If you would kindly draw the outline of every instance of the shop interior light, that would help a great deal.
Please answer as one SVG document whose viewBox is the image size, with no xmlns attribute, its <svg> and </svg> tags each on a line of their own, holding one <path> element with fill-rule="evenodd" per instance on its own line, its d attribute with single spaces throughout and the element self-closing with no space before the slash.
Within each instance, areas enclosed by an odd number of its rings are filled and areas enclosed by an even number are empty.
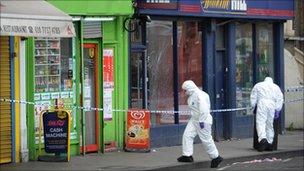
<svg viewBox="0 0 304 171">
<path fill-rule="evenodd" d="M 84 20 L 87 21 L 112 21 L 116 18 L 114 17 L 85 17 Z"/>
</svg>

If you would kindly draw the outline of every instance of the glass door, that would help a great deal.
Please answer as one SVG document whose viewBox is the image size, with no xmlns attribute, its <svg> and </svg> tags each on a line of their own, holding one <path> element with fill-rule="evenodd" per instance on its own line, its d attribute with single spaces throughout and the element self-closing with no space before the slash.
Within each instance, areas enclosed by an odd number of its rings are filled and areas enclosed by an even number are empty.
<svg viewBox="0 0 304 171">
<path fill-rule="evenodd" d="M 85 152 L 94 152 L 98 150 L 98 130 L 97 126 L 98 120 L 98 111 L 89 109 L 88 107 L 95 108 L 96 108 L 97 104 L 97 97 L 96 93 L 97 81 L 97 56 L 98 58 L 97 49 L 97 44 L 84 44 L 83 67 L 83 106 L 88 108 L 84 110 L 84 119 L 83 117 L 85 126 L 82 131 L 86 132 L 85 133 L 84 135 L 85 137 L 84 141 L 82 145 L 81 151 L 85 150 Z"/>
<path fill-rule="evenodd" d="M 226 99 L 226 74 L 227 62 L 226 43 L 226 27 L 224 26 L 218 26 L 216 32 L 216 46 L 215 65 L 215 102 L 214 100 L 215 105 L 215 109 L 225 109 L 227 104 Z M 220 140 L 224 138 L 225 138 L 225 131 L 227 126 L 225 122 L 225 116 L 221 113 L 213 113 L 214 124 L 213 124 L 215 132 L 215 139 L 219 141 Z"/>
<path fill-rule="evenodd" d="M 133 108 L 137 108 L 139 109 L 144 108 L 143 105 L 143 98 L 144 94 L 143 89 L 143 82 L 142 63 L 142 57 L 143 53 L 137 53 L 133 52 L 132 54 L 131 52 L 131 107 Z"/>
</svg>

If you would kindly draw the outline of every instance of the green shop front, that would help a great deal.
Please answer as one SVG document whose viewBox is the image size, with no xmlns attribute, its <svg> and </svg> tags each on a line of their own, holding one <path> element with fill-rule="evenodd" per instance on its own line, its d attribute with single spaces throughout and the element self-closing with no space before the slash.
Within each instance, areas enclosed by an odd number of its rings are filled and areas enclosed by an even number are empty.
<svg viewBox="0 0 304 171">
<path fill-rule="evenodd" d="M 133 14 L 133 9 L 131 1 L 51 1 L 47 1 L 71 16 L 73 20 L 76 36 L 72 38 L 32 38 L 27 40 L 27 101 L 34 101 L 37 105 L 28 107 L 28 128 L 29 156 L 31 160 L 37 159 L 38 153 L 39 117 L 42 110 L 51 109 L 61 109 L 68 110 L 71 114 L 72 119 L 70 135 L 71 139 L 71 154 L 76 155 L 94 152 L 105 152 L 123 148 L 124 136 L 124 128 L 125 112 L 121 109 L 127 109 L 128 103 L 128 32 L 123 29 L 124 20 Z"/>
</svg>

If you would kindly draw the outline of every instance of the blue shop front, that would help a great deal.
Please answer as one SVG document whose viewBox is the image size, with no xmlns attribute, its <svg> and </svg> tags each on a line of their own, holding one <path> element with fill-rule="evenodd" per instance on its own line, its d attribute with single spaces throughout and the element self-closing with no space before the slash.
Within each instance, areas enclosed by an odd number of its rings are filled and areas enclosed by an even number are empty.
<svg viewBox="0 0 304 171">
<path fill-rule="evenodd" d="M 180 87 L 184 81 L 190 79 L 210 95 L 212 110 L 219 109 L 227 109 L 246 108 L 250 106 L 250 92 L 255 83 L 263 80 L 267 76 L 271 76 L 278 85 L 284 90 L 284 60 L 283 51 L 284 45 L 283 32 L 284 22 L 294 17 L 294 0 L 288 0 L 274 1 L 270 0 L 257 1 L 249 0 L 138 0 L 134 19 L 130 24 L 136 29 L 130 30 L 130 95 L 129 106 L 133 108 L 143 108 L 151 110 L 151 147 L 181 145 L 182 133 L 190 116 L 185 112 L 159 112 L 163 111 L 187 111 L 186 98 Z M 236 111 L 216 112 L 211 113 L 214 119 L 213 130 L 215 140 L 222 140 L 226 139 L 252 137 L 254 116 L 251 110 L 245 109 Z M 284 131 L 284 113 L 280 118 L 280 132 Z"/>
</svg>

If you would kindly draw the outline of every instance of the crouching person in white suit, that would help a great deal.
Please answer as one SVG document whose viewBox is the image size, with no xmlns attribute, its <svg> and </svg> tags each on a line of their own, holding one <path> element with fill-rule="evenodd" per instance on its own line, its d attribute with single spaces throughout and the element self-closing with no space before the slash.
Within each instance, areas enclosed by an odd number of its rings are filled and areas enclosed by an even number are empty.
<svg viewBox="0 0 304 171">
<path fill-rule="evenodd" d="M 194 138 L 198 135 L 202 143 L 205 150 L 211 159 L 212 159 L 211 164 L 211 168 L 216 168 L 220 163 L 223 159 L 219 154 L 217 149 L 214 143 L 211 132 L 212 123 L 213 119 L 210 113 L 210 102 L 209 95 L 203 91 L 198 88 L 192 80 L 188 80 L 183 83 L 182 88 L 187 92 L 185 93 L 189 96 L 187 102 L 191 113 L 191 117 L 185 129 L 183 136 L 182 145 L 182 149 L 183 153 L 182 156 L 177 159 L 180 162 L 193 162 L 193 144 Z"/>
</svg>

